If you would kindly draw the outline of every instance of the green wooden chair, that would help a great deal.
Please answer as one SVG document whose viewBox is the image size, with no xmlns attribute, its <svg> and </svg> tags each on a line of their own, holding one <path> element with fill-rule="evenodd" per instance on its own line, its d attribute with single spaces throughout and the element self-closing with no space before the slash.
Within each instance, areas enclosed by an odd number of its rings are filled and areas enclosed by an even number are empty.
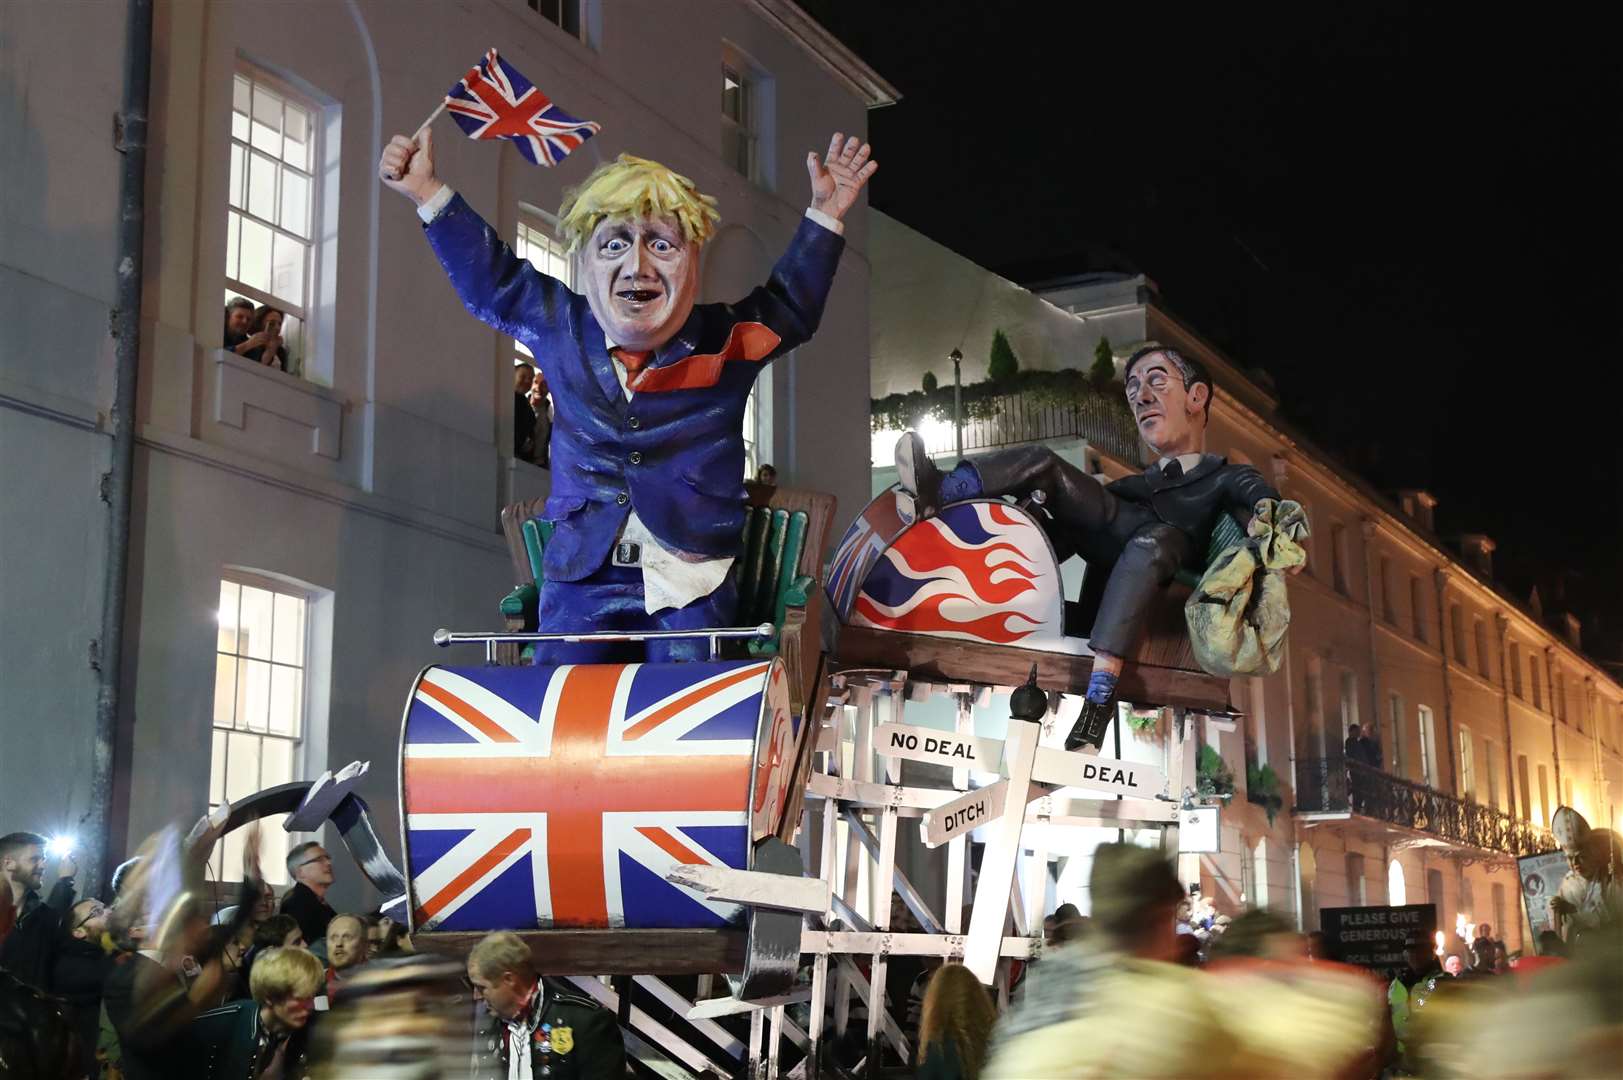
<svg viewBox="0 0 1623 1080">
<path fill-rule="evenodd" d="M 822 599 L 816 576 L 836 505 L 833 495 L 749 484 L 745 485 L 750 498 L 744 529 L 744 550 L 738 562 L 738 608 L 729 625 L 745 626 L 771 623 L 773 634 L 748 640 L 744 647 L 748 656 L 758 658 L 782 656 L 788 665 L 793 696 L 798 704 L 811 690 L 806 678 L 815 678 L 816 656 L 820 653 L 819 620 L 813 617 Z M 544 580 L 544 551 L 554 529 L 551 523 L 536 519 L 541 501 L 509 505 L 501 517 L 521 583 L 500 601 L 500 609 L 508 631 L 531 632 L 536 631 L 539 590 Z M 521 649 L 497 650 L 501 663 L 524 663 L 533 656 L 533 645 Z"/>
</svg>

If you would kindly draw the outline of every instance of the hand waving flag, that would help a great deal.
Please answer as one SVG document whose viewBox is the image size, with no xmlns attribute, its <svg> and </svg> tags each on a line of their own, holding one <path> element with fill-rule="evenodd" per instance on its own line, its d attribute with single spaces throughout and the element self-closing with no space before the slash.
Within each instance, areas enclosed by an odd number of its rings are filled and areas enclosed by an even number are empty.
<svg viewBox="0 0 1623 1080">
<path fill-rule="evenodd" d="M 520 153 L 533 164 L 552 167 L 601 129 L 597 123 L 578 119 L 562 111 L 492 48 L 447 94 L 444 106 L 464 132 L 472 139 L 513 139 Z"/>
</svg>

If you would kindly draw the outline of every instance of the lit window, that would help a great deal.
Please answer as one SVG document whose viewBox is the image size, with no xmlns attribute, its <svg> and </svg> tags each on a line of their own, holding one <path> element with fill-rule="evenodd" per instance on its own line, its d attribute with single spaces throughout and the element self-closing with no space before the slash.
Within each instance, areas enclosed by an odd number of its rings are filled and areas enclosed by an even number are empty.
<svg viewBox="0 0 1623 1080">
<path fill-rule="evenodd" d="M 312 250 L 319 190 L 317 175 L 320 113 L 315 103 L 302 99 L 265 74 L 244 65 L 234 76 L 231 120 L 225 300 L 237 295 L 284 312 L 281 334 L 288 372 L 302 374 L 309 343 L 306 338 L 312 289 Z"/>
<path fill-rule="evenodd" d="M 223 804 L 293 780 L 302 771 L 301 746 L 305 730 L 308 599 L 302 594 L 282 591 L 268 582 L 226 579 L 221 582 L 220 591 L 208 802 L 210 811 Z M 209 868 L 212 881 L 241 880 L 243 830 L 228 834 L 216 849 Z M 262 830 L 261 866 L 268 882 L 284 884 L 288 834 L 278 827 Z"/>
<path fill-rule="evenodd" d="M 572 37 L 583 41 L 582 28 L 582 0 L 527 0 L 528 7 L 547 21 L 557 26 Z"/>
<path fill-rule="evenodd" d="M 759 425 L 761 385 L 758 379 L 746 400 L 743 423 L 743 438 L 745 446 L 745 474 L 747 479 L 754 480 L 762 460 L 760 444 Z"/>
<path fill-rule="evenodd" d="M 522 210 L 515 237 L 514 250 L 518 257 L 527 261 L 539 272 L 572 288 L 572 266 L 564 243 L 556 237 L 550 217 L 526 208 Z M 515 339 L 515 362 L 533 362 L 533 355 L 527 347 Z"/>
</svg>

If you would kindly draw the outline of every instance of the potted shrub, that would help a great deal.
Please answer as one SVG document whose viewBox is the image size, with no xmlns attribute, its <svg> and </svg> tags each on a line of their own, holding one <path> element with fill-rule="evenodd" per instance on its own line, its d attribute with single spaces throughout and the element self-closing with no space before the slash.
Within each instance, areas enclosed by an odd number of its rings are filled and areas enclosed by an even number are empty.
<svg viewBox="0 0 1623 1080">
<path fill-rule="evenodd" d="M 1265 809 L 1268 822 L 1272 827 L 1276 814 L 1283 808 L 1283 799 L 1277 774 L 1271 765 L 1264 764 L 1260 766 L 1252 765 L 1247 768 L 1247 797 L 1250 802 L 1260 805 Z"/>
</svg>

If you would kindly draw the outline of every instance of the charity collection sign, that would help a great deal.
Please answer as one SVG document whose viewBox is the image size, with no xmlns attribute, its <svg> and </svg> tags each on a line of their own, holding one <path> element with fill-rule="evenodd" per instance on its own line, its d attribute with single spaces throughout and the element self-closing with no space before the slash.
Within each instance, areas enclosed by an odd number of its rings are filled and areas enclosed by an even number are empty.
<svg viewBox="0 0 1623 1080">
<path fill-rule="evenodd" d="M 1406 969 L 1405 940 L 1410 934 L 1420 934 L 1429 945 L 1436 939 L 1436 908 L 1432 903 L 1400 906 L 1320 908 L 1320 926 L 1329 958 L 1381 972 L 1388 979 Z"/>
</svg>

